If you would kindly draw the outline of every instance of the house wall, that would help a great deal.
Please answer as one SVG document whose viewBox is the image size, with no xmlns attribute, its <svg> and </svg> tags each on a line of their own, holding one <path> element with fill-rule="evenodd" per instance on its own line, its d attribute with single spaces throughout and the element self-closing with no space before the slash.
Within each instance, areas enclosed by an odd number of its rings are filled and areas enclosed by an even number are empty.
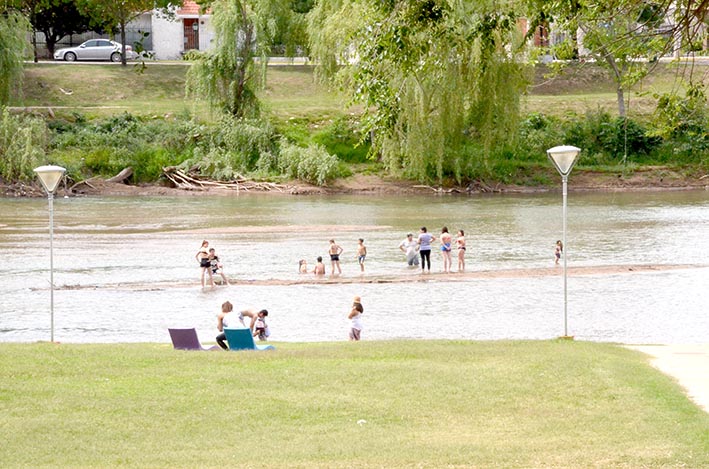
<svg viewBox="0 0 709 469">
<path fill-rule="evenodd" d="M 152 18 L 153 51 L 157 60 L 171 60 L 180 59 L 183 51 L 183 25 L 182 20 L 176 18 L 172 19 L 154 10 Z"/>
<path fill-rule="evenodd" d="M 211 16 L 201 16 L 199 21 L 200 25 L 199 50 L 202 51 L 210 49 L 212 45 L 214 38 L 214 31 L 211 25 Z"/>
</svg>

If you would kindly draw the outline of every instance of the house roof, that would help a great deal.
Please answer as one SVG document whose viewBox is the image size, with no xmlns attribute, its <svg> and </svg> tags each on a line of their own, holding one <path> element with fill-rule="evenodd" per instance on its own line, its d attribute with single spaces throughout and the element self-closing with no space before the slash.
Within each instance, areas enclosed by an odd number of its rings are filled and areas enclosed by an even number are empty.
<svg viewBox="0 0 709 469">
<path fill-rule="evenodd" d="M 200 7 L 195 1 L 191 0 L 184 0 L 182 7 L 178 9 L 176 13 L 178 17 L 196 17 L 200 16 Z M 211 9 L 208 9 L 204 14 L 211 14 Z"/>
</svg>

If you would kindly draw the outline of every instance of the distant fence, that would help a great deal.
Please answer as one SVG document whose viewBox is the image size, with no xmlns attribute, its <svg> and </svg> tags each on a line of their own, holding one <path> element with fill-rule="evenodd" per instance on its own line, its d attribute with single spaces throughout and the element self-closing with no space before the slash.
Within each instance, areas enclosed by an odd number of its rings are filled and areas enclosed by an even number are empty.
<svg viewBox="0 0 709 469">
<path fill-rule="evenodd" d="M 105 33 L 101 34 L 93 32 L 86 32 L 86 33 L 71 35 L 63 37 L 55 46 L 55 50 L 65 47 L 71 47 L 79 45 L 88 40 L 100 38 L 108 38 L 120 43 L 121 39 L 120 33 L 113 34 Z M 152 50 L 152 32 L 150 27 L 143 27 L 141 28 L 126 28 L 126 45 L 133 47 L 136 42 L 143 40 L 143 48 L 146 50 Z M 51 58 L 47 49 L 44 33 L 36 32 L 36 40 L 37 54 L 39 58 Z M 143 38 L 143 33 L 149 33 L 147 37 Z"/>
</svg>

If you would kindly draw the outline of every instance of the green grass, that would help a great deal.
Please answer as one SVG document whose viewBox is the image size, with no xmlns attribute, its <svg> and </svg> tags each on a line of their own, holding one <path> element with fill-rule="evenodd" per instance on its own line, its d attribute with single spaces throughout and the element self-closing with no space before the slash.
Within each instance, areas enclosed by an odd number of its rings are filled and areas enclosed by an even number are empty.
<svg viewBox="0 0 709 469">
<path fill-rule="evenodd" d="M 688 400 L 672 380 L 649 366 L 643 355 L 614 345 L 561 341 L 524 342 L 394 341 L 350 343 L 278 344 L 275 353 L 178 352 L 163 344 L 84 345 L 56 344 L 0 344 L 0 426 L 3 436 L 0 455 L 3 467 L 333 467 L 693 467 L 709 467 L 709 416 Z"/>
<path fill-rule="evenodd" d="M 137 73 L 134 66 L 70 64 L 27 64 L 23 92 L 24 98 L 12 104 L 19 106 L 64 106 L 98 116 L 129 112 L 139 114 L 179 113 L 189 109 L 206 115 L 206 105 L 185 100 L 184 93 L 185 75 L 188 65 L 180 63 L 165 65 L 148 63 L 144 73 Z M 345 109 L 346 101 L 343 95 L 315 82 L 312 66 L 269 66 L 266 87 L 259 93 L 267 110 L 278 119 L 284 121 L 293 118 L 324 122 L 350 111 Z M 589 109 L 603 108 L 615 113 L 617 108 L 614 88 L 605 71 L 589 64 L 569 67 L 563 76 L 551 79 L 542 66 L 537 71 L 534 84 L 524 106 L 525 112 L 543 112 L 561 115 L 567 112 L 582 113 Z M 654 108 L 654 101 L 648 93 L 669 91 L 677 86 L 678 81 L 688 73 L 686 68 L 663 64 L 657 68 L 653 75 L 634 88 L 630 95 L 629 113 L 645 115 Z M 698 65 L 695 74 L 702 74 L 706 66 Z M 68 96 L 61 89 L 73 93 Z"/>
</svg>

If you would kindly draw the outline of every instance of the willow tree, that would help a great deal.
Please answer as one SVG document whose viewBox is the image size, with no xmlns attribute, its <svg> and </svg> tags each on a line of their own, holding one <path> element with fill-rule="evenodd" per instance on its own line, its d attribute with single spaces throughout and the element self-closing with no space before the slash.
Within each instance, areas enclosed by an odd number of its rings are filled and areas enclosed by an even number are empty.
<svg viewBox="0 0 709 469">
<path fill-rule="evenodd" d="M 318 61 L 323 76 L 335 79 L 350 92 L 354 102 L 364 103 L 364 130 L 372 139 L 372 148 L 390 170 L 422 181 L 441 180 L 448 175 L 462 181 L 473 167 L 490 164 L 490 154 L 512 143 L 519 115 L 520 97 L 528 83 L 528 75 L 520 57 L 522 40 L 513 6 L 503 6 L 494 1 L 418 0 L 389 0 L 373 2 L 366 0 L 321 0 L 309 15 L 309 28 L 312 53 Z"/>
<path fill-rule="evenodd" d="M 276 39 L 289 42 L 291 38 L 299 37 L 298 31 L 303 29 L 303 17 L 291 9 L 291 0 L 216 0 L 202 6 L 211 8 L 215 35 L 212 47 L 197 59 L 188 72 L 186 89 L 188 97 L 207 100 L 212 107 L 223 111 L 237 118 L 256 116 L 259 111 L 259 104 L 255 92 L 265 78 L 265 70 L 270 49 Z M 260 67 L 256 67 L 255 58 L 261 56 Z"/>
<path fill-rule="evenodd" d="M 4 11 L 0 6 L 0 105 L 8 104 L 14 91 L 20 89 L 23 76 L 23 62 L 29 50 L 29 43 L 26 36 L 30 30 L 29 22 L 16 11 Z"/>
</svg>

